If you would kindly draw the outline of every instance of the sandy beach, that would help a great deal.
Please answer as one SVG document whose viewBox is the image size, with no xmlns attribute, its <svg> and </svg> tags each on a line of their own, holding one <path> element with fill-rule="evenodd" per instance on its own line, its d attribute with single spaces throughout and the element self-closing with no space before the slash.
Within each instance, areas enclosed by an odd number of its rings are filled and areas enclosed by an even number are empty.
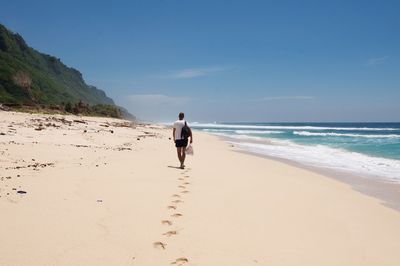
<svg viewBox="0 0 400 266">
<path fill-rule="evenodd" d="M 178 162 L 172 140 L 171 129 L 156 125 L 141 125 L 122 120 L 103 118 L 18 113 L 0 111 L 0 204 L 1 220 L 0 265 L 211 265 L 393 265 L 400 265 L 400 212 L 384 205 L 377 199 L 354 190 L 350 185 L 314 172 L 278 161 L 245 154 L 214 136 L 198 132 L 194 136 L 195 156 L 188 156 L 185 170 L 178 169 Z"/>
</svg>

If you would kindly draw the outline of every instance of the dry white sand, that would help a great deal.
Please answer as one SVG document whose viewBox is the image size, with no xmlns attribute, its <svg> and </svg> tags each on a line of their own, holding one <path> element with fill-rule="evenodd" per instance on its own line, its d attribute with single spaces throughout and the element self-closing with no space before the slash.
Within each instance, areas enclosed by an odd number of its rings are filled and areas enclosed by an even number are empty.
<svg viewBox="0 0 400 266">
<path fill-rule="evenodd" d="M 0 111 L 0 141 L 0 265 L 264 265 L 400 265 L 400 213 L 384 206 L 376 199 L 352 190 L 350 186 L 318 174 L 279 162 L 232 151 L 234 148 L 212 136 L 195 132 L 195 156 L 188 157 L 186 170 L 175 169 L 178 163 L 171 138 L 172 130 L 153 126 L 139 126 L 135 128 L 121 120 L 66 116 L 63 122 L 62 116 L 34 115 Z M 86 124 L 69 121 L 84 120 Z"/>
</svg>

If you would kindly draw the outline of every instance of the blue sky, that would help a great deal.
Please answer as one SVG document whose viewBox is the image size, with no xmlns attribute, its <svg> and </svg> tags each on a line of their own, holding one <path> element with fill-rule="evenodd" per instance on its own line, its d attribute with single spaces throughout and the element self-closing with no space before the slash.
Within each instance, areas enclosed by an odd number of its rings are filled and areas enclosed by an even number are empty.
<svg viewBox="0 0 400 266">
<path fill-rule="evenodd" d="M 0 22 L 12 30 L 21 34 L 31 46 L 40 51 L 59 57 L 64 63 L 81 71 L 87 82 L 104 90 L 119 104 L 125 107 L 141 119 L 157 121 L 173 121 L 179 111 L 184 111 L 190 121 L 400 121 L 400 1 L 217 1 L 166 0 L 120 1 L 21 1 L 2 1 L 0 12 Z"/>
</svg>

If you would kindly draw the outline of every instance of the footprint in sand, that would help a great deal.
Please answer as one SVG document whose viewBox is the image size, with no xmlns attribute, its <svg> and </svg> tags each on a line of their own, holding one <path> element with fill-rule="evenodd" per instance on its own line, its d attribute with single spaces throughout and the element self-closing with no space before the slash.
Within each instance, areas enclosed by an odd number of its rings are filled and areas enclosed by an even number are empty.
<svg viewBox="0 0 400 266">
<path fill-rule="evenodd" d="M 180 195 L 176 194 L 173 194 L 172 197 L 180 198 Z"/>
<path fill-rule="evenodd" d="M 170 237 L 174 235 L 177 235 L 177 231 L 169 231 L 163 234 L 164 235 L 168 237 Z"/>
<path fill-rule="evenodd" d="M 181 200 L 175 200 L 171 202 L 175 203 L 183 203 L 183 201 Z"/>
<path fill-rule="evenodd" d="M 171 226 L 172 224 L 172 222 L 168 220 L 163 220 L 160 222 L 164 225 L 166 225 Z"/>
<path fill-rule="evenodd" d="M 182 217 L 183 215 L 179 213 L 174 213 L 176 214 L 172 214 L 171 217 L 178 218 L 178 217 Z"/>
<path fill-rule="evenodd" d="M 180 180 L 182 181 L 185 180 L 185 179 L 181 177 L 177 179 Z"/>
<path fill-rule="evenodd" d="M 186 187 L 182 185 L 181 185 L 177 187 L 184 189 L 186 188 Z"/>
<path fill-rule="evenodd" d="M 173 205 L 166 206 L 168 207 L 166 208 L 171 209 L 176 210 L 177 207 Z"/>
<path fill-rule="evenodd" d="M 186 263 L 188 263 L 189 260 L 188 259 L 184 257 L 179 257 L 181 258 L 178 258 L 173 262 L 170 264 L 175 264 L 182 265 Z"/>
<path fill-rule="evenodd" d="M 187 182 L 182 183 L 185 185 L 189 185 L 191 183 Z"/>
<path fill-rule="evenodd" d="M 185 190 L 183 191 L 180 192 L 182 193 L 189 193 L 189 191 Z"/>
<path fill-rule="evenodd" d="M 168 245 L 162 242 L 158 241 L 153 243 L 154 248 L 159 248 L 166 249 L 166 245 Z"/>
</svg>

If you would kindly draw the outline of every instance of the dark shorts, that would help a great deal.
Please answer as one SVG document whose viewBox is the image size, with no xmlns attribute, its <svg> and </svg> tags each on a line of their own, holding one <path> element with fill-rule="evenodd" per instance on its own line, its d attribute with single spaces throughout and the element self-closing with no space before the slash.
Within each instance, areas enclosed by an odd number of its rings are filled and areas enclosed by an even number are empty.
<svg viewBox="0 0 400 266">
<path fill-rule="evenodd" d="M 180 139 L 182 140 L 177 140 L 175 141 L 175 145 L 177 148 L 180 147 L 186 147 L 188 144 L 188 139 Z"/>
</svg>

